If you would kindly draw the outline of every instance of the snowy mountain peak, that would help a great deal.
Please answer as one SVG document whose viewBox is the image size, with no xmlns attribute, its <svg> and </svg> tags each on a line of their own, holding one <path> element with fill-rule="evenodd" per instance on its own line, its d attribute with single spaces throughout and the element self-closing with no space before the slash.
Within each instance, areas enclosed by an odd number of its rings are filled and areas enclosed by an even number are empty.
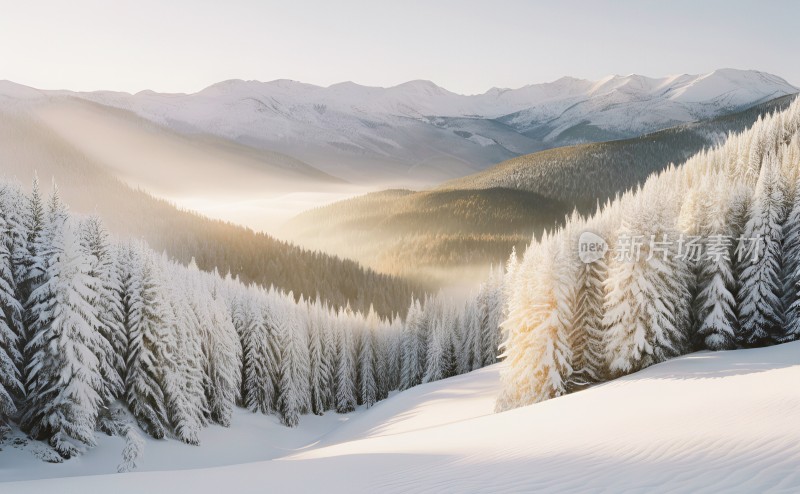
<svg viewBox="0 0 800 494">
<path fill-rule="evenodd" d="M 6 97 L 10 99 L 29 99 L 38 98 L 43 96 L 43 92 L 37 89 L 7 80 L 0 80 L 0 97 Z"/>
<path fill-rule="evenodd" d="M 443 96 L 448 95 L 457 95 L 449 91 L 428 80 L 413 80 L 394 86 L 390 89 L 394 90 L 411 91 L 420 94 Z"/>
<path fill-rule="evenodd" d="M 284 79 L 266 82 L 234 79 L 216 83 L 195 94 L 162 94 L 149 91 L 135 94 L 100 92 L 91 93 L 39 92 L 8 84 L 0 85 L 0 94 L 10 94 L 20 100 L 42 94 L 75 96 L 113 107 L 122 108 L 179 132 L 211 134 L 292 156 L 348 181 L 365 181 L 365 163 L 369 163 L 369 175 L 388 177 L 406 186 L 412 183 L 423 186 L 471 173 L 515 156 L 566 144 L 631 137 L 678 124 L 718 116 L 799 91 L 780 77 L 756 71 L 722 69 L 699 75 L 676 75 L 654 78 L 636 74 L 610 76 L 594 81 L 570 77 L 514 89 L 493 88 L 480 95 L 458 95 L 427 80 L 415 80 L 387 88 L 366 86 L 348 81 L 325 87 Z"/>
</svg>

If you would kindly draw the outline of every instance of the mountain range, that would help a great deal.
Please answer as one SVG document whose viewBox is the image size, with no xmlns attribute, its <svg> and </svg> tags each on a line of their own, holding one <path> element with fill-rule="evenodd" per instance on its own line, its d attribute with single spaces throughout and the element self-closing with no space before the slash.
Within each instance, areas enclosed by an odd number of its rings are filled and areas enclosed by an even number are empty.
<svg viewBox="0 0 800 494">
<path fill-rule="evenodd" d="M 726 69 L 702 75 L 686 75 L 653 79 L 637 75 L 613 76 L 594 81 L 566 77 L 550 83 L 529 85 L 515 90 L 494 88 L 481 95 L 466 96 L 452 93 L 428 81 L 413 81 L 390 88 L 367 87 L 348 82 L 326 88 L 284 80 L 264 82 L 228 80 L 191 95 L 165 95 L 149 92 L 133 95 L 96 93 L 83 96 L 101 103 L 131 110 L 138 115 L 181 132 L 214 134 L 257 147 L 278 151 L 300 159 L 330 174 L 352 182 L 385 181 L 422 185 L 462 176 L 515 156 L 562 145 L 631 137 L 677 124 L 710 118 L 798 91 L 780 77 L 758 72 Z"/>
<path fill-rule="evenodd" d="M 501 161 L 540 150 L 572 144 L 628 138 L 680 124 L 732 113 L 784 95 L 795 93 L 799 90 L 778 76 L 756 71 L 721 69 L 705 74 L 650 78 L 639 75 L 611 76 L 595 81 L 565 77 L 552 82 L 511 89 L 493 88 L 479 95 L 457 95 L 429 81 L 413 81 L 387 88 L 362 86 L 349 81 L 324 87 L 287 80 L 267 82 L 232 80 L 220 82 L 193 94 L 167 94 L 145 91 L 133 94 L 106 91 L 82 93 L 15 89 L 17 97 L 72 96 L 132 112 L 160 126 L 188 135 L 202 134 L 220 137 L 246 146 L 290 156 L 334 177 L 356 184 L 404 185 L 417 188 L 474 173 Z M 9 92 L 7 86 L 0 86 L 0 94 Z"/>
<path fill-rule="evenodd" d="M 696 153 L 723 142 L 730 133 L 744 131 L 765 115 L 786 109 L 797 96 L 791 95 L 773 99 L 739 112 L 677 126 L 629 139 L 565 146 L 512 158 L 478 173 L 447 182 L 423 191 L 389 190 L 352 198 L 302 213 L 285 224 L 280 234 L 306 246 L 357 259 L 378 270 L 426 280 L 436 280 L 444 285 L 482 278 L 489 263 L 503 263 L 514 246 L 520 253 L 533 236 L 562 223 L 573 210 L 589 214 L 598 205 L 642 183 L 652 174 L 660 172 L 672 164 L 680 164 Z"/>
</svg>

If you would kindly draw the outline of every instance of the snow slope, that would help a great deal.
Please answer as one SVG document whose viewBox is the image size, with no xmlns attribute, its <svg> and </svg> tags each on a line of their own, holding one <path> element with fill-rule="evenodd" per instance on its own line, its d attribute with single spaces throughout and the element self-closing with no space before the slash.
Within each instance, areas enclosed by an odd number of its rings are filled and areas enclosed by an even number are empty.
<svg viewBox="0 0 800 494">
<path fill-rule="evenodd" d="M 315 445 L 276 460 L 214 468 L 103 475 L 5 483 L 0 488 L 4 493 L 75 492 L 259 492 L 288 489 L 294 492 L 528 492 L 537 490 L 551 492 L 796 492 L 800 486 L 800 389 L 795 384 L 800 378 L 800 341 L 769 348 L 689 355 L 579 393 L 501 414 L 490 413 L 499 385 L 499 365 L 395 395 L 371 409 L 359 413 L 324 437 Z M 1 466 L 0 480 L 17 478 Z M 166 470 L 180 460 L 174 457 L 161 467 Z M 210 454 L 222 456 L 228 453 L 221 449 Z M 52 467 L 41 465 L 42 473 Z"/>
</svg>

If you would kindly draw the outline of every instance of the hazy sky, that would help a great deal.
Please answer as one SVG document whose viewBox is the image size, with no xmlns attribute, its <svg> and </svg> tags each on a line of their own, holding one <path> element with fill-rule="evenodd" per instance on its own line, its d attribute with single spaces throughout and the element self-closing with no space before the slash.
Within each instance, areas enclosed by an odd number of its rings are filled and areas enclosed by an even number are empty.
<svg viewBox="0 0 800 494">
<path fill-rule="evenodd" d="M 148 88 L 159 91 L 192 92 L 218 81 L 233 78 L 267 80 L 286 78 L 323 85 L 349 80 L 368 85 L 390 86 L 413 79 L 428 79 L 459 93 L 479 93 L 493 86 L 516 88 L 530 83 L 550 81 L 566 75 L 595 79 L 606 75 L 636 73 L 653 76 L 683 73 L 701 73 L 724 67 L 765 70 L 779 75 L 800 86 L 800 36 L 798 29 L 800 1 L 735 2 L 731 1 L 474 1 L 400 0 L 391 2 L 373 1 L 139 0 L 96 0 L 46 1 L 0 0 L 0 78 L 47 89 L 61 88 L 79 90 L 112 89 L 133 92 Z"/>
</svg>

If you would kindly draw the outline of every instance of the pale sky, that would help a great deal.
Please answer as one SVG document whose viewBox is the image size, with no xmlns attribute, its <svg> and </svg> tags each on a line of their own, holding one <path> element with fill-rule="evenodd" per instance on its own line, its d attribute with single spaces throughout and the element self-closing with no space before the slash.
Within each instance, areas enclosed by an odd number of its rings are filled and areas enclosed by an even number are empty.
<svg viewBox="0 0 800 494">
<path fill-rule="evenodd" d="M 350 0 L 278 1 L 236 0 L 74 0 L 68 1 L 0 0 L 0 78 L 45 89 L 193 92 L 223 79 L 292 79 L 325 86 L 350 79 L 364 85 L 389 86 L 415 79 L 427 79 L 453 91 L 466 94 L 481 93 L 494 86 L 515 88 L 532 83 L 551 81 L 565 75 L 593 79 L 608 75 L 636 73 L 651 76 L 705 72 L 725 67 L 771 71 L 800 87 L 800 1 L 554 1 L 400 0 L 391 2 Z"/>
</svg>

